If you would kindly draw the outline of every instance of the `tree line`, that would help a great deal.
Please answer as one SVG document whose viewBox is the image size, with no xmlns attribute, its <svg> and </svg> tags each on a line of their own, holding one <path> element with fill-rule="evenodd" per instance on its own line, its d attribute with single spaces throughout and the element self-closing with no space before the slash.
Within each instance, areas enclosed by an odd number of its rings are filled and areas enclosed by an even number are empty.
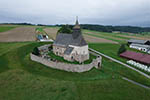
<svg viewBox="0 0 150 100">
<path fill-rule="evenodd" d="M 125 32 L 130 33 L 134 33 L 139 34 L 148 33 L 149 32 L 150 34 L 150 27 L 144 27 L 130 26 L 110 26 L 112 25 L 108 26 L 100 25 L 86 24 L 82 24 L 80 25 L 82 29 L 86 29 L 95 31 L 106 32 L 115 32 L 124 33 Z M 0 24 L 5 24 L 20 25 L 34 25 L 36 24 L 26 23 L 2 23 Z M 52 26 L 50 27 L 55 26 L 53 27 L 57 26 L 60 27 L 64 27 L 65 25 L 51 25 L 37 24 L 37 26 Z M 72 29 L 74 25 L 66 25 L 68 27 L 71 29 Z"/>
<path fill-rule="evenodd" d="M 129 26 L 108 26 L 98 25 L 86 24 L 82 24 L 80 25 L 82 29 L 86 29 L 95 31 L 106 32 L 117 32 L 124 33 L 122 32 L 133 33 L 137 33 L 137 34 L 150 32 L 150 27 L 143 27 Z M 72 30 L 73 26 L 73 25 L 66 25 L 69 26 Z M 55 25 L 61 27 L 65 25 Z"/>
</svg>

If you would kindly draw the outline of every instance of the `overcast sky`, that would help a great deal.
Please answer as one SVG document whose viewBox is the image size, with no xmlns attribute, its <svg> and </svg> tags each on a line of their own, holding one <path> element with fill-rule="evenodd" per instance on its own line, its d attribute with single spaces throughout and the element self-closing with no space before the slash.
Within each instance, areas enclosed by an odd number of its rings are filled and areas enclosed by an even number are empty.
<svg viewBox="0 0 150 100">
<path fill-rule="evenodd" d="M 74 24 L 76 16 L 78 16 L 81 24 L 90 24 L 111 25 L 123 25 L 144 26 L 149 26 L 150 28 L 150 0 L 0 0 L 0 23 L 11 22 L 27 22 L 37 24 L 39 23 L 44 24 Z"/>
</svg>

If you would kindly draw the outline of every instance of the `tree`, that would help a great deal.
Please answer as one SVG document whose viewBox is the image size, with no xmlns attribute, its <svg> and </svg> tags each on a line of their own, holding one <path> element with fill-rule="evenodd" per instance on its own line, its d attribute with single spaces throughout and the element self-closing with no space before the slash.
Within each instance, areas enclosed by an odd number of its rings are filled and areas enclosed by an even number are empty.
<svg viewBox="0 0 150 100">
<path fill-rule="evenodd" d="M 37 47 L 36 46 L 33 50 L 32 54 L 39 55 L 40 55 L 39 51 Z"/>
<path fill-rule="evenodd" d="M 68 33 L 68 34 L 72 33 L 72 32 L 68 25 L 63 25 L 58 31 L 57 33 Z"/>
<path fill-rule="evenodd" d="M 121 45 L 118 51 L 118 55 L 119 55 L 124 52 L 126 51 L 126 49 L 125 44 L 121 44 Z"/>
</svg>

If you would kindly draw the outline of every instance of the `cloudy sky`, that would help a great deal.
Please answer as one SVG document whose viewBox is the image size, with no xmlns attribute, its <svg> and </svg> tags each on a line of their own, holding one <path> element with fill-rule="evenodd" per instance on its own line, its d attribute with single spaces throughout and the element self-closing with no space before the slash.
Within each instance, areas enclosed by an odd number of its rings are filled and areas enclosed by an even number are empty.
<svg viewBox="0 0 150 100">
<path fill-rule="evenodd" d="M 13 22 L 27 22 L 36 24 L 40 23 L 41 24 L 73 24 L 75 20 L 76 16 L 79 16 L 80 23 L 85 24 L 90 24 L 111 25 L 123 25 L 144 26 L 149 26 L 150 28 L 150 0 L 0 0 L 0 23 Z"/>
</svg>

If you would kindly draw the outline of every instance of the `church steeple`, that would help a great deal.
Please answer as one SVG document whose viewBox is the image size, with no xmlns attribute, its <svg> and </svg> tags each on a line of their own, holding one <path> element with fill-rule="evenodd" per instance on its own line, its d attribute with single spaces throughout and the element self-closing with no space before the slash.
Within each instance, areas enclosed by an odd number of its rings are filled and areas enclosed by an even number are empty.
<svg viewBox="0 0 150 100">
<path fill-rule="evenodd" d="M 77 38 L 79 38 L 77 37 L 81 35 L 81 31 L 80 26 L 78 21 L 78 17 L 76 17 L 76 22 L 74 27 L 73 28 L 73 34 L 72 35 L 74 39 Z"/>
<path fill-rule="evenodd" d="M 76 24 L 74 25 L 79 25 L 78 18 L 78 16 L 76 16 Z"/>
<path fill-rule="evenodd" d="M 78 15 L 76 18 L 76 22 L 74 28 L 75 29 L 80 29 L 80 26 L 78 20 Z"/>
</svg>

